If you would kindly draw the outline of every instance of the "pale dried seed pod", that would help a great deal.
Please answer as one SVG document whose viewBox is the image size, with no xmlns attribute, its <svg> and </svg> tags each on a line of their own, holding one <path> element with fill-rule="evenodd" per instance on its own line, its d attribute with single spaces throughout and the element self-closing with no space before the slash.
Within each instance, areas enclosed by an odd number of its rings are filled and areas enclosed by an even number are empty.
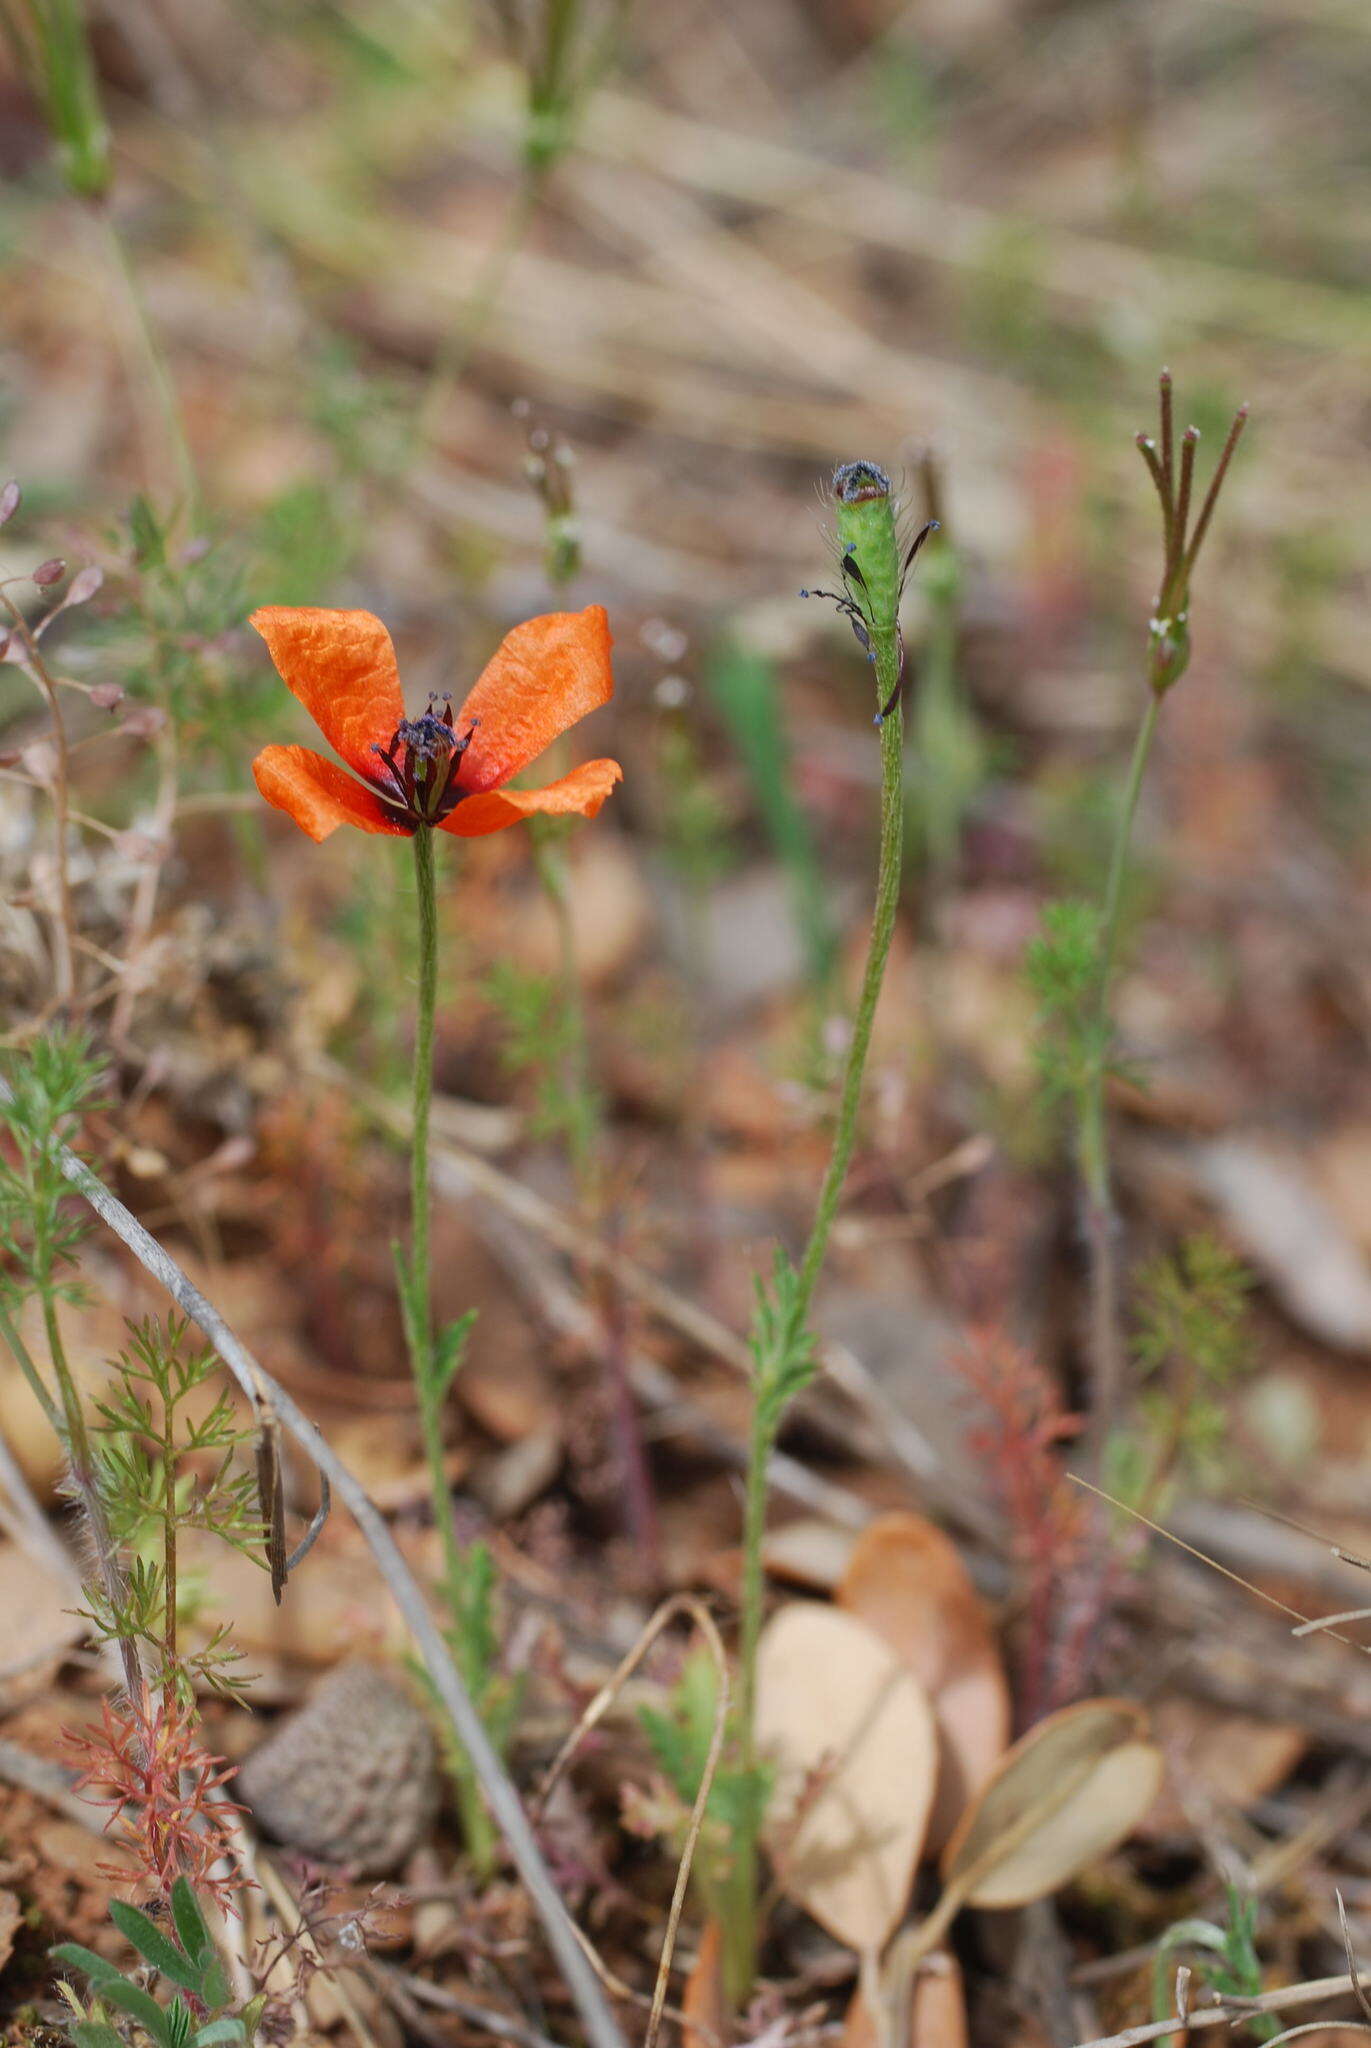
<svg viewBox="0 0 1371 2048">
<path fill-rule="evenodd" d="M 244 1802 L 265 1833 L 323 1863 L 346 1865 L 360 1873 L 383 1874 L 396 1869 L 431 1826 L 438 1809 L 439 1786 L 434 1739 L 427 1720 L 407 1690 L 382 1668 L 360 1659 L 338 1665 L 306 1703 L 248 1757 L 232 1784 L 232 1796 Z"/>
</svg>

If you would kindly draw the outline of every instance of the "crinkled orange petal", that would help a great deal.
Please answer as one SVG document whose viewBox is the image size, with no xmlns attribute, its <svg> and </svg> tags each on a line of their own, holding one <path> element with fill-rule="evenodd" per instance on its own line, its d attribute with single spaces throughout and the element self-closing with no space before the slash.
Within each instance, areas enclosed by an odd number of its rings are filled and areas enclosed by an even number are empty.
<svg viewBox="0 0 1371 2048">
<path fill-rule="evenodd" d="M 613 686 L 610 652 L 613 644 L 604 607 L 595 604 L 583 611 L 546 614 L 515 627 L 504 639 L 463 704 L 456 723 L 460 733 L 471 720 L 479 721 L 461 765 L 460 786 L 475 792 L 492 790 L 522 770 L 573 724 L 611 699 Z"/>
<path fill-rule="evenodd" d="M 474 794 L 458 803 L 439 828 L 459 837 L 483 836 L 519 822 L 531 814 L 595 816 L 623 773 L 618 762 L 601 758 L 585 764 L 543 789 L 500 789 Z"/>
<path fill-rule="evenodd" d="M 299 745 L 272 745 L 259 752 L 252 765 L 259 793 L 272 805 L 288 813 L 311 838 L 320 842 L 341 825 L 349 824 L 371 833 L 407 835 L 411 828 L 397 813 L 390 811 L 373 791 L 360 784 L 338 764 Z"/>
<path fill-rule="evenodd" d="M 379 619 L 367 611 L 269 606 L 256 610 L 249 620 L 266 641 L 277 671 L 342 759 L 361 774 L 370 774 L 375 766 L 372 745 L 388 743 L 405 713 L 397 664 L 389 632 Z"/>
</svg>

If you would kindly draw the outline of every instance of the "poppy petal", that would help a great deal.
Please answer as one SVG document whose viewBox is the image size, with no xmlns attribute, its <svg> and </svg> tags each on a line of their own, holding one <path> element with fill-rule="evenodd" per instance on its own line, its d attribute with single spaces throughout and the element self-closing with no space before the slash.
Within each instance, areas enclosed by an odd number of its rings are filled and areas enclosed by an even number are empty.
<svg viewBox="0 0 1371 2048">
<path fill-rule="evenodd" d="M 601 758 L 582 765 L 563 778 L 541 789 L 503 789 L 476 793 L 460 801 L 439 828 L 462 837 L 483 836 L 519 822 L 530 814 L 594 816 L 623 774 L 618 762 Z"/>
<path fill-rule="evenodd" d="M 405 714 L 397 663 L 389 633 L 380 619 L 366 611 L 270 606 L 253 611 L 250 621 L 266 642 L 279 674 L 341 758 L 361 774 L 368 774 L 373 765 L 372 744 L 387 744 Z"/>
<path fill-rule="evenodd" d="M 511 778 L 536 758 L 570 726 L 611 699 L 613 686 L 610 652 L 613 643 L 604 606 L 592 605 L 583 611 L 546 614 L 517 626 L 506 636 L 464 702 L 457 721 L 459 730 L 472 720 L 479 721 L 461 765 L 461 786 L 474 792 L 490 791 Z"/>
<path fill-rule="evenodd" d="M 389 811 L 375 792 L 361 784 L 336 763 L 299 745 L 272 745 L 259 752 L 253 763 L 253 773 L 260 793 L 270 804 L 286 812 L 315 842 L 325 839 L 340 825 L 349 824 L 371 833 L 407 835 L 412 828 L 396 813 Z"/>
</svg>

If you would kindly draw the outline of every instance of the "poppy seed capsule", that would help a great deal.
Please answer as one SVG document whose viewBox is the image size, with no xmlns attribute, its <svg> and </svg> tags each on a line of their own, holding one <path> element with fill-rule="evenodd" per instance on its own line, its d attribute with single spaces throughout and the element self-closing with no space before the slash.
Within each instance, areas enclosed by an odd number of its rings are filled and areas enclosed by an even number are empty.
<svg viewBox="0 0 1371 2048">
<path fill-rule="evenodd" d="M 857 598 L 873 644 L 897 630 L 901 582 L 901 564 L 890 479 L 874 462 L 855 462 L 836 469 L 832 485 L 835 522 L 845 580 Z"/>
</svg>

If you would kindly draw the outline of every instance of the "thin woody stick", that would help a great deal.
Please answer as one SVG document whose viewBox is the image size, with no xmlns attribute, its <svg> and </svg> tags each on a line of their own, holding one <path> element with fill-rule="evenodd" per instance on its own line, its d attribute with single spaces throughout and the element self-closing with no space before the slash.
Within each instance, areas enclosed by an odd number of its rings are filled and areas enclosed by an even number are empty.
<svg viewBox="0 0 1371 2048">
<path fill-rule="evenodd" d="M 545 1862 L 518 1795 L 500 1761 L 424 1599 L 385 1522 L 362 1485 L 291 1398 L 260 1365 L 166 1251 L 72 1150 L 63 1146 L 60 1153 L 63 1175 L 205 1336 L 257 1410 L 264 1403 L 330 1484 L 356 1521 L 422 1655 L 437 1692 L 467 1752 L 486 1799 L 541 1920 L 551 1948 L 593 2048 L 624 2048 L 623 2038 L 593 1972 L 582 1954 L 575 1928 Z M 0 1101 L 12 1101 L 10 1087 L 0 1079 Z"/>
<path fill-rule="evenodd" d="M 1353 1980 L 1345 1973 L 1267 1992 L 1251 1999 L 1225 1999 L 1209 2007 L 1191 2007 L 1184 2016 L 1174 2015 L 1083 2044 L 1081 2048 L 1143 2048 L 1182 2027 L 1188 2032 L 1237 2023 L 1260 2014 L 1293 2010 L 1356 1994 L 1371 1983 L 1371 1974 L 1363 1972 Z"/>
</svg>

